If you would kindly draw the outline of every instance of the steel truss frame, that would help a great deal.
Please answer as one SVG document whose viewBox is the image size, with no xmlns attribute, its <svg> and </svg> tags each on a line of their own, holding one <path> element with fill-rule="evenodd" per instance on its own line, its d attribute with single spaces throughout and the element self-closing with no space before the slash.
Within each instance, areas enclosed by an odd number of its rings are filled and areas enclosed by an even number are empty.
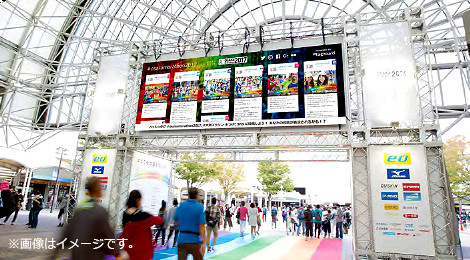
<svg viewBox="0 0 470 260">
<path fill-rule="evenodd" d="M 437 259 L 457 259 L 459 254 L 459 246 L 452 207 L 453 203 L 442 157 L 442 145 L 438 131 L 437 118 L 438 112 L 434 107 L 433 85 L 430 75 L 431 68 L 429 58 L 432 53 L 427 37 L 421 9 L 412 8 L 401 11 L 392 17 L 385 13 L 348 16 L 343 19 L 343 29 L 339 31 L 344 35 L 348 81 L 348 117 L 350 121 L 347 129 L 337 129 L 333 130 L 320 127 L 312 127 L 281 129 L 261 129 L 223 131 L 217 130 L 179 131 L 169 131 L 154 133 L 136 133 L 134 129 L 137 99 L 137 88 L 140 84 L 140 73 L 142 62 L 155 54 L 144 43 L 101 49 L 94 60 L 99 60 L 99 55 L 106 55 L 128 51 L 133 55 L 125 108 L 120 133 L 114 136 L 98 137 L 85 134 L 79 136 L 77 167 L 82 163 L 83 152 L 87 149 L 102 148 L 113 148 L 118 150 L 113 181 L 111 189 L 110 211 L 114 223 L 119 223 L 120 213 L 123 209 L 129 186 L 129 175 L 133 151 L 141 151 L 168 159 L 174 162 L 183 162 L 181 155 L 188 153 L 203 153 L 207 155 L 206 161 L 262 161 L 271 159 L 285 161 L 352 161 L 352 170 L 354 218 L 355 253 L 356 259 L 436 259 L 431 257 L 395 254 L 375 253 L 370 193 L 370 174 L 368 170 L 367 156 L 368 146 L 385 144 L 402 145 L 426 145 L 430 192 Z M 407 21 L 412 29 L 412 44 L 417 65 L 417 75 L 420 99 L 422 120 L 419 128 L 403 129 L 394 127 L 375 129 L 367 128 L 365 124 L 363 97 L 361 82 L 360 49 L 357 33 L 361 25 L 387 22 L 389 21 Z M 294 152 L 308 155 L 299 159 L 289 158 L 285 155 Z M 217 153 L 228 155 L 226 160 L 214 160 L 213 155 Z"/>
<path fill-rule="evenodd" d="M 430 48 L 427 48 L 427 35 L 425 31 L 426 27 L 422 18 L 420 9 L 406 9 L 399 17 L 408 22 L 411 30 L 413 52 L 417 66 L 417 73 L 422 119 L 420 127 L 416 129 L 398 129 L 394 127 L 374 129 L 368 128 L 365 124 L 363 93 L 361 82 L 362 73 L 361 69 L 360 48 L 358 34 L 361 25 L 374 23 L 360 15 L 351 16 L 345 19 L 345 27 L 346 43 L 348 47 L 349 70 L 350 94 L 351 98 L 350 103 L 351 120 L 349 134 L 350 141 L 352 148 L 352 166 L 354 221 L 355 253 L 356 259 L 435 259 L 434 257 L 429 257 L 410 255 L 378 253 L 374 251 L 374 231 L 372 215 L 372 205 L 370 189 L 370 173 L 368 167 L 368 146 L 385 144 L 400 145 L 408 145 L 417 144 L 426 146 L 432 218 L 435 237 L 436 259 L 454 259 L 460 258 L 458 236 L 452 198 L 444 165 L 444 159 L 442 153 L 442 144 L 438 135 L 437 112 L 433 107 L 432 84 L 429 74 L 431 70 L 429 63 Z"/>
</svg>

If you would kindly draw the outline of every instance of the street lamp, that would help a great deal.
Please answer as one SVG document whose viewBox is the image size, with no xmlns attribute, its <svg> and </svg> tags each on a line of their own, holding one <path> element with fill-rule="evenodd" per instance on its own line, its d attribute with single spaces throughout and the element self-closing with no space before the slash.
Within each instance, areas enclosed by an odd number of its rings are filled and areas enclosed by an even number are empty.
<svg viewBox="0 0 470 260">
<path fill-rule="evenodd" d="M 56 150 L 56 154 L 60 154 L 60 159 L 57 174 L 56 179 L 56 183 L 54 188 L 53 197 L 51 201 L 51 206 L 50 213 L 52 213 L 53 212 L 54 204 L 57 199 L 59 186 L 59 181 L 60 169 L 63 156 L 67 154 L 68 149 L 62 147 L 58 147 Z"/>
</svg>

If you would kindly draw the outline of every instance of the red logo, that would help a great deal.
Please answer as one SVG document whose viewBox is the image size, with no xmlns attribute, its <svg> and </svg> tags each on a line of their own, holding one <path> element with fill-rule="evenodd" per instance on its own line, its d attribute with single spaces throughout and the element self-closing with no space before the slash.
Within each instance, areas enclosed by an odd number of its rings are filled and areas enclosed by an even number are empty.
<svg viewBox="0 0 470 260">
<path fill-rule="evenodd" d="M 406 191 L 420 191 L 420 183 L 403 183 L 403 190 Z"/>
<path fill-rule="evenodd" d="M 429 230 L 418 230 L 421 232 L 425 232 L 426 233 L 431 231 Z"/>
<path fill-rule="evenodd" d="M 418 218 L 418 215 L 416 214 L 404 214 L 402 215 L 406 218 Z"/>
<path fill-rule="evenodd" d="M 409 236 L 409 233 L 397 233 L 397 235 L 405 236 Z"/>
</svg>

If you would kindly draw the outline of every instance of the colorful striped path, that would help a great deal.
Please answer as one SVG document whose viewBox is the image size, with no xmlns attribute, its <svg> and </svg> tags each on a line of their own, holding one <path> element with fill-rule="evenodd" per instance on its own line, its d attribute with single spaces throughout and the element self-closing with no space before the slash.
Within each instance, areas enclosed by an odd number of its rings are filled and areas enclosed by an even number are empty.
<svg viewBox="0 0 470 260">
<path fill-rule="evenodd" d="M 235 260 L 242 259 L 262 249 L 271 245 L 275 242 L 284 236 L 266 236 L 268 237 L 263 237 L 253 240 L 247 244 L 230 251 L 208 258 L 214 260 Z M 250 238 L 245 238 L 245 240 L 250 240 Z"/>
<path fill-rule="evenodd" d="M 220 236 L 218 238 L 216 242 L 216 246 L 219 246 L 223 244 L 228 243 L 238 238 L 240 238 L 240 234 L 239 233 L 219 232 Z M 154 259 L 163 259 L 175 257 L 177 256 L 177 248 L 162 249 L 158 250 L 158 247 L 154 254 Z"/>
<path fill-rule="evenodd" d="M 310 259 L 311 260 L 321 260 L 325 259 L 332 260 L 341 260 L 342 258 L 342 240 L 340 239 L 322 239 L 322 241 L 313 255 Z"/>
</svg>

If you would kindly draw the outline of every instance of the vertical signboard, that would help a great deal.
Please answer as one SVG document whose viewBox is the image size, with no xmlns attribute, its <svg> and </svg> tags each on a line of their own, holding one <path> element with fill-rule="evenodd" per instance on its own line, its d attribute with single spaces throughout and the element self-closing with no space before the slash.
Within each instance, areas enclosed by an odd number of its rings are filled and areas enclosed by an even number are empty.
<svg viewBox="0 0 470 260">
<path fill-rule="evenodd" d="M 405 22 L 390 23 L 362 26 L 360 32 L 360 50 L 361 64 L 364 74 L 362 78 L 362 82 L 364 90 L 366 123 L 370 127 L 390 127 L 392 123 L 398 122 L 402 127 L 408 127 L 419 126 L 420 122 L 420 113 L 421 109 L 419 104 L 418 87 L 416 75 L 416 66 L 412 51 L 409 25 Z"/>
<path fill-rule="evenodd" d="M 107 56 L 101 57 L 100 67 L 96 84 L 96 88 L 94 94 L 93 101 L 88 128 L 88 135 L 104 135 L 117 134 L 121 127 L 121 123 L 124 105 L 125 95 L 129 71 L 129 54 L 122 54 L 124 55 Z"/>
<path fill-rule="evenodd" d="M 154 215 L 158 215 L 158 211 L 161 206 L 162 199 L 163 200 L 167 201 L 170 182 L 171 165 L 171 161 L 166 160 L 146 154 L 138 152 L 134 152 L 131 171 L 129 191 L 138 190 L 142 193 L 142 206 L 143 210 Z"/>
<path fill-rule="evenodd" d="M 97 177 L 100 181 L 102 185 L 103 191 L 103 196 L 99 200 L 106 209 L 109 205 L 109 201 L 110 195 L 115 162 L 117 150 L 113 149 L 89 149 L 85 151 L 81 177 L 81 181 L 79 189 L 79 202 L 83 201 L 90 198 L 87 190 L 85 186 L 87 179 L 91 177 Z"/>
<path fill-rule="evenodd" d="M 370 146 L 369 151 L 369 161 L 372 207 L 375 248 L 377 252 L 435 256 L 431 212 L 429 198 L 425 151 L 423 146 L 413 145 L 409 146 Z"/>
</svg>

